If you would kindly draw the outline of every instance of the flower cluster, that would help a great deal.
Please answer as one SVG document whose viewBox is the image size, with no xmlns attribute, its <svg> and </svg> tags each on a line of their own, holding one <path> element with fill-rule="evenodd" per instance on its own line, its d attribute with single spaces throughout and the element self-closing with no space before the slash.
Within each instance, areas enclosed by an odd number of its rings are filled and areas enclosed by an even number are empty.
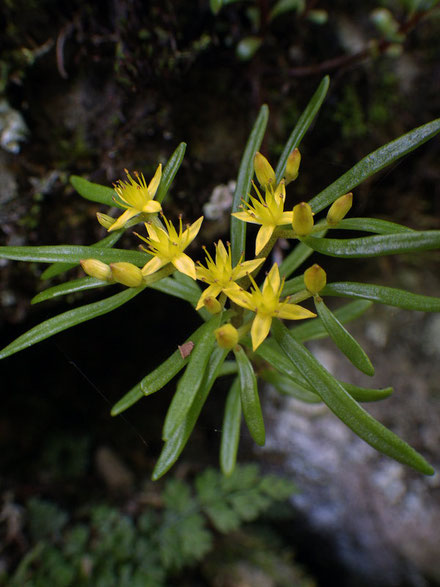
<svg viewBox="0 0 440 587">
<path fill-rule="evenodd" d="M 296 148 L 288 158 L 284 178 L 277 183 L 275 171 L 262 153 L 255 153 L 254 168 L 259 188 L 252 182 L 256 197 L 248 193 L 248 199 L 243 199 L 242 210 L 231 215 L 237 219 L 260 226 L 256 238 L 254 259 L 245 261 L 243 253 L 237 264 L 233 265 L 230 245 L 225 246 L 221 240 L 215 244 L 215 260 L 206 249 L 205 265 L 192 259 L 185 251 L 194 240 L 202 227 L 203 216 L 185 228 L 180 216 L 178 229 L 165 217 L 160 203 L 154 200 L 161 180 L 161 168 L 160 164 L 148 186 L 142 174 L 134 173 L 135 180 L 126 170 L 128 181 L 118 181 L 114 187 L 120 205 L 127 209 L 115 222 L 109 217 L 100 220 L 109 232 L 123 228 L 128 221 L 139 215 L 143 218 L 148 237 L 135 233 L 147 246 L 139 247 L 150 256 L 142 268 L 127 262 L 107 264 L 92 258 L 81 261 L 84 271 L 89 275 L 103 281 L 121 283 L 129 287 L 142 287 L 160 279 L 176 270 L 193 279 L 207 284 L 196 305 L 195 310 L 205 308 L 213 314 L 221 311 L 228 298 L 233 311 L 232 323 L 223 326 L 216 334 L 218 344 L 224 348 L 232 348 L 244 334 L 250 330 L 253 350 L 257 349 L 269 334 L 273 318 L 299 320 L 316 317 L 314 313 L 296 303 L 289 297 L 281 300 L 284 283 L 276 262 L 269 270 L 260 290 L 255 280 L 278 236 L 301 239 L 314 231 L 313 213 L 309 204 L 302 202 L 285 211 L 286 185 L 298 177 L 301 155 Z M 317 294 L 325 284 L 325 272 L 316 265 L 306 271 L 304 294 L 300 301 Z M 352 194 L 345 194 L 330 207 L 327 218 L 327 227 L 336 226 L 352 206 Z"/>
</svg>

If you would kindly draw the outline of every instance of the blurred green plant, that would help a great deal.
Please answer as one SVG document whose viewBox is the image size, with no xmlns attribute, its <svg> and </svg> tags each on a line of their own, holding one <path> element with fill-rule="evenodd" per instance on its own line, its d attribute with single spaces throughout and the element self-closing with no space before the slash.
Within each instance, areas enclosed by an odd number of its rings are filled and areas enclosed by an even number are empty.
<svg viewBox="0 0 440 587">
<path fill-rule="evenodd" d="M 112 585 L 136 587 L 159 587 L 167 584 L 167 577 L 202 560 L 213 547 L 216 532 L 228 534 L 240 528 L 243 524 L 257 519 L 275 503 L 287 499 L 295 489 L 291 482 L 272 475 L 262 476 L 254 465 L 238 467 L 229 479 L 212 469 L 208 469 L 195 477 L 194 485 L 177 479 L 168 480 L 155 504 L 148 507 L 135 519 L 107 505 L 93 506 L 87 516 L 83 511 L 81 523 L 73 523 L 68 514 L 53 503 L 34 498 L 27 503 L 27 526 L 32 546 L 11 575 L 0 577 L 0 583 L 12 587 L 52 585 L 59 587 L 74 585 L 100 587 Z"/>
<path fill-rule="evenodd" d="M 83 198 L 125 210 L 118 219 L 99 213 L 98 220 L 109 232 L 103 240 L 91 246 L 0 247 L 0 258 L 52 263 L 41 276 L 48 279 L 80 263 L 88 276 L 45 289 L 33 299 L 33 303 L 80 291 L 123 284 L 127 288 L 107 298 L 60 314 L 31 329 L 0 351 L 2 359 L 70 327 L 114 310 L 149 287 L 187 301 L 204 321 L 169 358 L 141 380 L 112 408 L 112 415 L 118 415 L 144 397 L 157 392 L 181 372 L 163 427 L 164 446 L 153 472 L 155 481 L 165 474 L 178 459 L 191 434 L 205 402 L 218 377 L 235 375 L 225 405 L 219 461 L 225 475 L 233 473 L 236 461 L 242 416 L 256 444 L 265 444 L 265 429 L 256 376 L 270 380 L 277 388 L 306 401 L 323 401 L 352 431 L 377 450 L 427 475 L 434 474 L 432 466 L 416 451 L 371 416 L 358 402 L 379 400 L 389 396 L 393 389 L 363 388 L 335 379 L 302 343 L 327 334 L 359 370 L 371 376 L 375 371 L 367 355 L 343 325 L 366 311 L 373 301 L 410 310 L 440 312 L 440 299 L 373 284 L 346 282 L 327 282 L 326 271 L 316 264 L 297 276 L 290 278 L 314 251 L 342 259 L 363 258 L 440 249 L 440 230 L 419 231 L 391 222 L 370 218 L 345 218 L 352 205 L 352 188 L 407 154 L 440 132 L 440 120 L 435 120 L 413 130 L 370 153 L 337 180 L 309 200 L 285 211 L 286 185 L 298 178 L 301 157 L 298 146 L 317 114 L 328 90 L 329 78 L 324 78 L 289 136 L 275 170 L 259 151 L 269 116 L 267 105 L 262 107 L 250 135 L 240 165 L 231 216 L 230 246 L 218 241 L 214 257 L 206 250 L 206 265 L 195 264 L 185 250 L 199 232 L 203 217 L 184 228 L 181 217 L 177 228 L 163 215 L 162 204 L 185 153 L 185 144 L 179 146 L 162 171 L 160 164 L 148 185 L 143 175 L 127 173 L 127 180 L 117 182 L 114 189 L 92 183 L 74 175 L 70 181 Z M 281 264 L 270 265 L 261 290 L 256 281 L 279 237 L 298 242 Z M 147 236 L 137 235 L 148 245 L 138 252 L 113 248 L 125 230 L 144 220 Z M 254 257 L 245 262 L 247 224 L 258 225 Z M 322 299 L 335 296 L 353 300 L 334 313 Z M 334 228 L 372 235 L 342 238 L 327 237 Z M 308 321 L 289 330 L 279 319 Z M 298 304 L 312 299 L 317 314 Z M 330 205 L 327 215 L 315 223 L 315 216 Z M 208 285 L 203 293 L 196 280 Z M 260 371 L 261 358 L 269 365 Z M 251 182 L 255 171 L 257 183 Z"/>
</svg>

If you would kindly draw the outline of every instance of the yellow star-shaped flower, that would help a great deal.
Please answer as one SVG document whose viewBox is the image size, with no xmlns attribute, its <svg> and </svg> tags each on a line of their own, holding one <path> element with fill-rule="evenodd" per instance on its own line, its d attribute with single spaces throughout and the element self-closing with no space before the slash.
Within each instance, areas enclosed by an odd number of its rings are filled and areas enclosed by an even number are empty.
<svg viewBox="0 0 440 587">
<path fill-rule="evenodd" d="M 181 216 L 179 219 L 179 232 L 177 232 L 172 223 L 162 215 L 162 219 L 165 224 L 166 230 L 158 226 L 154 226 L 150 223 L 145 223 L 149 237 L 147 238 L 137 235 L 146 242 L 149 248 L 140 247 L 154 257 L 141 269 L 144 276 L 150 275 L 169 263 L 172 263 L 178 271 L 196 279 L 196 270 L 194 262 L 190 257 L 183 252 L 196 237 L 200 229 L 203 220 L 203 216 L 183 230 Z"/>
<path fill-rule="evenodd" d="M 161 204 L 153 200 L 160 183 L 162 171 L 162 167 L 160 163 L 153 178 L 147 186 L 144 176 L 136 172 L 134 174 L 136 179 L 133 179 L 129 172 L 125 169 L 129 182 L 120 180 L 113 186 L 121 202 L 121 204 L 126 210 L 108 229 L 109 232 L 123 227 L 127 221 L 141 213 L 155 213 L 161 211 Z"/>
<path fill-rule="evenodd" d="M 279 299 L 285 282 L 280 280 L 278 265 L 275 263 L 268 274 L 263 284 L 261 291 L 250 275 L 250 278 L 253 284 L 253 289 L 249 292 L 239 288 L 234 288 L 226 289 L 225 292 L 233 302 L 243 307 L 256 313 L 251 329 L 251 335 L 253 350 L 256 350 L 269 334 L 272 320 L 275 317 L 283 319 L 296 320 L 315 317 L 317 315 L 298 305 L 288 303 L 289 297 L 281 303 Z"/>
<path fill-rule="evenodd" d="M 236 281 L 254 271 L 265 260 L 264 258 L 241 262 L 242 256 L 236 266 L 232 268 L 231 250 L 230 246 L 226 249 L 221 239 L 216 246 L 215 262 L 205 248 L 206 256 L 206 267 L 200 264 L 196 269 L 197 278 L 202 281 L 209 284 L 200 297 L 195 310 L 199 310 L 204 305 L 204 301 L 208 298 L 215 298 L 226 288 L 234 287 Z"/>
<path fill-rule="evenodd" d="M 243 221 L 262 225 L 257 234 L 256 243 L 255 254 L 258 255 L 270 239 L 274 231 L 277 226 L 286 225 L 292 223 L 292 211 L 288 212 L 284 212 L 284 204 L 286 192 L 284 179 L 283 179 L 275 189 L 269 183 L 265 190 L 265 197 L 263 198 L 257 187 L 253 183 L 258 199 L 250 195 L 250 203 L 244 202 L 248 210 L 234 213 L 231 215 Z"/>
</svg>

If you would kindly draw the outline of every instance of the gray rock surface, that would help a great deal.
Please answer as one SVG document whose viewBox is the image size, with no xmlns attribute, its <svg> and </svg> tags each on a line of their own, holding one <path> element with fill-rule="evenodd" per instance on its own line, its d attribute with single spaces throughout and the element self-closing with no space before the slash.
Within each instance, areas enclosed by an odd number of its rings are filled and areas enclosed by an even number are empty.
<svg viewBox="0 0 440 587">
<path fill-rule="evenodd" d="M 282 473 L 292 477 L 300 491 L 293 498 L 294 505 L 305 517 L 312 531 L 328 539 L 349 577 L 347 585 L 424 586 L 440 581 L 440 476 L 425 477 L 377 453 L 355 435 L 321 404 L 304 404 L 292 398 L 281 397 L 272 391 L 264 409 L 268 424 L 268 436 L 264 458 L 270 461 L 281 453 L 284 461 Z M 440 354 L 440 321 L 438 315 L 373 306 L 363 319 L 349 326 L 350 330 L 362 344 L 376 368 L 376 376 L 370 379 L 355 371 L 334 345 L 327 340 L 310 343 L 310 348 L 326 367 L 340 379 L 371 387 L 394 386 L 394 395 L 378 404 L 363 404 L 374 416 L 421 452 L 438 471 L 440 467 L 440 383 L 438 361 Z"/>
</svg>

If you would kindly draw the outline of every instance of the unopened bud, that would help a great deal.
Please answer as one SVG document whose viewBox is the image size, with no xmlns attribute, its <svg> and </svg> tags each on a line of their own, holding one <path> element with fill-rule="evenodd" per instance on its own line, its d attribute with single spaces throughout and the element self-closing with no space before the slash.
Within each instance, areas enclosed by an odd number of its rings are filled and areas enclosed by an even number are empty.
<svg viewBox="0 0 440 587">
<path fill-rule="evenodd" d="M 100 280 L 109 282 L 113 280 L 112 274 L 110 266 L 98 260 L 94 259 L 87 259 L 79 261 L 85 273 L 90 276 Z"/>
<path fill-rule="evenodd" d="M 314 295 L 318 294 L 321 290 L 325 287 L 327 278 L 326 273 L 318 264 L 314 264 L 314 265 L 307 269 L 304 274 L 304 282 L 306 287 L 308 291 Z"/>
<path fill-rule="evenodd" d="M 128 287 L 139 287 L 143 282 L 143 276 L 141 270 L 136 266 L 130 263 L 126 262 L 119 262 L 113 263 L 110 266 L 114 280 L 117 282 L 127 286 Z"/>
<path fill-rule="evenodd" d="M 106 214 L 98 212 L 97 214 L 96 212 L 97 219 L 100 225 L 104 227 L 104 228 L 108 230 L 113 223 L 116 222 L 114 218 Z"/>
<path fill-rule="evenodd" d="M 228 323 L 215 330 L 215 335 L 218 346 L 226 350 L 230 350 L 234 348 L 237 344 L 239 339 L 239 335 L 238 331 L 235 327 Z"/>
<path fill-rule="evenodd" d="M 269 162 L 261 153 L 257 152 L 254 158 L 254 169 L 259 183 L 262 188 L 265 188 L 269 185 L 275 185 L 276 181 L 275 173 L 272 167 Z"/>
<path fill-rule="evenodd" d="M 301 155 L 299 149 L 295 148 L 289 156 L 287 160 L 285 172 L 285 180 L 287 184 L 295 180 L 298 176 L 301 159 Z"/>
<path fill-rule="evenodd" d="M 312 231 L 314 223 L 312 210 L 309 204 L 305 202 L 303 202 L 293 207 L 292 225 L 294 232 L 299 236 L 306 236 Z"/>
<path fill-rule="evenodd" d="M 345 216 L 348 212 L 352 206 L 353 194 L 350 192 L 338 198 L 332 205 L 329 209 L 327 215 L 327 222 L 330 226 L 334 226 L 338 224 Z"/>
<path fill-rule="evenodd" d="M 218 300 L 214 297 L 209 296 L 204 299 L 203 303 L 206 309 L 212 314 L 217 314 L 221 312 L 222 308 L 222 306 Z"/>
</svg>

